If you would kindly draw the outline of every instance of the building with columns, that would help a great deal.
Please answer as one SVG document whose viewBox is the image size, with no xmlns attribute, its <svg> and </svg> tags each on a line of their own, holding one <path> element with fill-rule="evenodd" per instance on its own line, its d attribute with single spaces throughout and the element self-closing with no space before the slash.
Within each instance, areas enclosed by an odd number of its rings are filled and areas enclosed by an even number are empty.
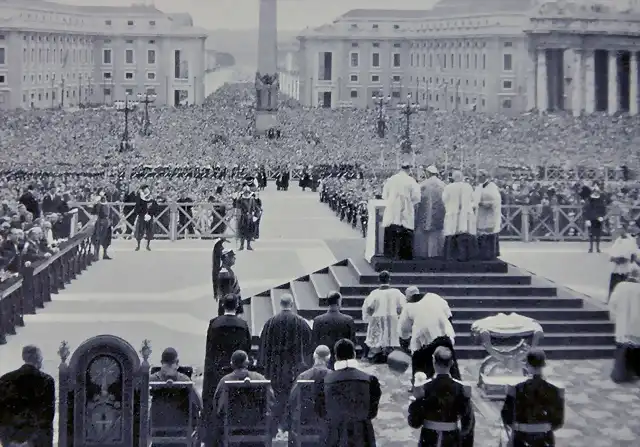
<svg viewBox="0 0 640 447">
<path fill-rule="evenodd" d="M 333 23 L 303 31 L 298 38 L 297 65 L 300 101 L 307 106 L 337 107 L 347 101 L 358 107 L 373 106 L 373 96 L 379 94 L 391 97 L 392 101 L 405 101 L 410 93 L 412 101 L 427 107 L 446 110 L 463 109 L 504 113 L 519 113 L 530 110 L 548 111 L 567 110 L 577 115 L 599 111 L 638 113 L 638 53 L 640 49 L 640 6 L 637 0 L 601 0 L 599 4 L 584 2 L 525 0 L 441 0 L 430 9 L 417 11 L 373 10 L 353 10 L 336 19 Z"/>
<path fill-rule="evenodd" d="M 74 6 L 42 0 L 3 0 L 0 4 L 0 109 L 28 108 L 74 107 L 83 104 L 111 104 L 117 100 L 124 100 L 127 94 L 152 93 L 157 95 L 156 103 L 161 105 L 200 104 L 204 100 L 205 48 L 206 30 L 194 27 L 192 19 L 188 14 L 166 14 L 152 6 L 108 7 Z"/>
<path fill-rule="evenodd" d="M 280 42 L 278 45 L 278 68 L 280 87 L 280 92 L 291 98 L 299 101 L 300 99 L 299 70 L 297 61 L 298 41 L 294 42 Z"/>
</svg>

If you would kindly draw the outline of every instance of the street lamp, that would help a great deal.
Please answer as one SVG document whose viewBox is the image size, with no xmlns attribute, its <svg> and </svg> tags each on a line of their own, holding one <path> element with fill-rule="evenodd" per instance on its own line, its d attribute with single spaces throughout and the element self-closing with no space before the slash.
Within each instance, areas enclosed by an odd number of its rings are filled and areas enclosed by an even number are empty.
<svg viewBox="0 0 640 447">
<path fill-rule="evenodd" d="M 374 103 L 376 106 L 378 111 L 377 126 L 377 133 L 379 138 L 384 138 L 386 130 L 386 123 L 384 113 L 386 103 L 387 105 L 391 100 L 391 96 L 384 96 L 381 90 L 373 97 Z"/>
<path fill-rule="evenodd" d="M 145 92 L 147 93 L 138 93 L 137 96 L 139 103 L 144 103 L 144 123 L 142 131 L 142 135 L 148 136 L 151 134 L 149 114 L 148 111 L 148 105 L 154 103 L 158 96 L 154 93 Z"/>
<path fill-rule="evenodd" d="M 411 92 L 407 96 L 407 102 L 404 104 L 399 104 L 398 107 L 401 113 L 405 118 L 405 130 L 401 148 L 404 153 L 410 153 L 412 150 L 412 145 L 410 133 L 410 119 L 413 114 L 417 113 L 420 109 L 420 105 L 415 103 L 411 103 L 412 96 Z"/>
<path fill-rule="evenodd" d="M 116 111 L 124 113 L 125 119 L 125 126 L 120 145 L 120 150 L 124 151 L 133 150 L 133 145 L 129 136 L 129 114 L 134 111 L 137 107 L 138 103 L 134 101 L 129 100 L 130 93 L 126 93 L 125 101 L 120 100 L 114 101 L 114 107 Z"/>
</svg>

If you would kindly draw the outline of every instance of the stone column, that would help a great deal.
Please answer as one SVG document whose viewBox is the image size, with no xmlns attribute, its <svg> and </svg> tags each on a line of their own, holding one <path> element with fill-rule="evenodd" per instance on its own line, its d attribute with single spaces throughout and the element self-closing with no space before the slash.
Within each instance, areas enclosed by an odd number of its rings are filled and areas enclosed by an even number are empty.
<svg viewBox="0 0 640 447">
<path fill-rule="evenodd" d="M 595 63 L 594 50 L 587 50 L 583 56 L 585 81 L 584 85 L 585 101 L 584 107 L 587 114 L 591 114 L 595 112 L 595 92 L 596 88 L 595 73 Z"/>
<path fill-rule="evenodd" d="M 526 61 L 527 85 L 526 84 L 527 98 L 527 110 L 532 110 L 536 108 L 536 50 L 529 50 L 528 54 L 528 58 Z"/>
<path fill-rule="evenodd" d="M 277 0 L 260 0 L 259 19 L 258 52 L 258 61 L 256 77 L 256 94 L 261 96 L 261 100 L 257 102 L 255 123 L 256 133 L 261 134 L 265 133 L 270 129 L 277 127 L 277 107 L 279 84 L 277 65 Z"/>
<path fill-rule="evenodd" d="M 584 74 L 583 65 L 583 53 L 582 49 L 574 50 L 573 82 L 572 80 L 572 112 L 574 116 L 580 116 L 582 112 L 584 100 L 584 87 L 583 78 Z"/>
<path fill-rule="evenodd" d="M 639 107 L 638 102 L 639 99 L 638 94 L 638 83 L 640 82 L 638 76 L 638 52 L 634 50 L 631 52 L 630 59 L 629 99 L 630 101 L 629 107 L 629 111 L 630 115 L 637 115 Z"/>
<path fill-rule="evenodd" d="M 618 79 L 617 74 L 617 51 L 613 50 L 609 50 L 608 55 L 608 113 L 611 115 L 615 114 L 618 110 L 619 100 Z"/>
<path fill-rule="evenodd" d="M 548 98 L 547 71 L 546 49 L 539 49 L 537 52 L 537 64 L 536 87 L 536 107 L 540 113 L 548 111 Z"/>
</svg>

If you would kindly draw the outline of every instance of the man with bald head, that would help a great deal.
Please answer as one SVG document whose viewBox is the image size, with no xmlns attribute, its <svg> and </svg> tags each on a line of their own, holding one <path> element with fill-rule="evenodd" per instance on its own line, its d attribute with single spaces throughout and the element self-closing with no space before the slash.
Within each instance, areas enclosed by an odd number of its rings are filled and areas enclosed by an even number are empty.
<svg viewBox="0 0 640 447">
<path fill-rule="evenodd" d="M 444 248 L 444 256 L 445 260 L 462 262 L 474 260 L 477 256 L 476 223 L 474 197 L 474 191 L 471 185 L 465 182 L 461 171 L 457 170 L 452 173 L 453 182 L 445 187 L 442 194 L 445 209 L 444 228 L 445 243 Z"/>
<path fill-rule="evenodd" d="M 307 359 L 313 348 L 311 344 L 312 331 L 306 320 L 294 313 L 294 301 L 291 294 L 283 294 L 280 300 L 280 312 L 266 322 L 261 333 L 259 357 L 258 363 L 267 379 L 271 380 L 276 400 L 275 406 L 272 415 L 275 429 L 282 426 L 286 404 L 296 376 L 301 372 L 307 369 Z"/>
</svg>

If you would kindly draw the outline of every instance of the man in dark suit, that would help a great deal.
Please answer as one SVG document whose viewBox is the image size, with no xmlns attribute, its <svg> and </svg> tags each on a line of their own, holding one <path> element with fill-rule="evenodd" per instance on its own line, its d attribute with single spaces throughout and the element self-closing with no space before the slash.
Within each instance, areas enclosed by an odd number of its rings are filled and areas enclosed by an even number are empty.
<svg viewBox="0 0 640 447">
<path fill-rule="evenodd" d="M 205 443 L 207 447 L 215 445 L 213 436 L 216 422 L 213 403 L 214 395 L 220 381 L 224 375 L 231 372 L 231 358 L 234 352 L 239 350 L 250 353 L 251 347 L 251 334 L 246 321 L 236 316 L 238 296 L 230 294 L 222 298 L 224 314 L 211 320 L 209 326 L 207 335 L 203 384 L 203 415 L 202 419 L 206 428 Z"/>
<path fill-rule="evenodd" d="M 342 339 L 348 339 L 355 343 L 355 336 L 356 334 L 354 320 L 351 316 L 346 315 L 340 312 L 341 296 L 339 292 L 333 291 L 328 294 L 327 299 L 329 307 L 327 312 L 314 318 L 312 329 L 312 346 L 327 345 L 333 352 L 333 348 L 338 341 Z M 333 367 L 335 356 L 334 351 L 329 361 L 329 368 Z"/>
<path fill-rule="evenodd" d="M 471 400 L 471 391 L 470 387 L 451 377 L 450 371 L 453 364 L 453 354 L 451 350 L 442 346 L 435 349 L 433 360 L 436 375 L 422 384 L 416 383 L 414 392 L 416 400 L 410 404 L 408 414 L 408 424 L 413 428 L 421 428 L 419 447 L 425 447 L 438 445 L 444 447 L 462 447 L 473 446 L 474 415 Z"/>
<path fill-rule="evenodd" d="M 553 447 L 555 443 L 554 432 L 564 425 L 564 394 L 563 390 L 545 380 L 542 375 L 542 371 L 546 364 L 546 358 L 543 350 L 533 349 L 527 355 L 527 367 L 532 377 L 512 387 L 508 387 L 508 392 L 501 413 L 504 425 L 511 428 L 511 435 L 514 447 L 537 446 L 548 446 Z"/>
<path fill-rule="evenodd" d="M 4 240 L 0 246 L 0 250 L 1 256 L 4 260 L 6 270 L 12 273 L 20 273 L 22 267 L 21 250 L 19 246 L 19 234 L 20 230 L 12 228 L 9 233 L 6 240 Z"/>
<path fill-rule="evenodd" d="M 40 207 L 35 195 L 34 186 L 30 184 L 19 199 L 19 203 L 25 206 L 26 210 L 32 214 L 34 219 L 40 218 Z"/>
<path fill-rule="evenodd" d="M 350 340 L 342 339 L 335 344 L 334 351 L 336 356 L 335 369 L 326 375 L 323 384 L 318 386 L 315 403 L 316 411 L 320 417 L 325 418 L 327 431 L 325 440 L 321 445 L 328 447 L 348 446 L 355 447 L 375 447 L 376 443 L 372 420 L 377 417 L 381 392 L 380 383 L 376 377 L 361 371 L 357 367 L 355 346 Z"/>
<path fill-rule="evenodd" d="M 55 383 L 53 377 L 40 371 L 43 359 L 40 349 L 32 345 L 28 345 L 22 349 L 23 366 L 0 377 L 0 444 L 8 445 L 12 442 L 19 443 L 30 442 L 30 447 L 53 447 L 53 421 L 55 413 Z"/>
</svg>

